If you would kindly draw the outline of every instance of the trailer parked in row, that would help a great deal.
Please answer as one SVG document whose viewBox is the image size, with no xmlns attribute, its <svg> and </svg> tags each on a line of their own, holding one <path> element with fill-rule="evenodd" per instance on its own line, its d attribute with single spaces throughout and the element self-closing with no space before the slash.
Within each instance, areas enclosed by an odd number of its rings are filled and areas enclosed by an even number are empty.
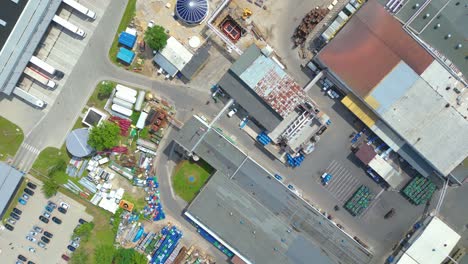
<svg viewBox="0 0 468 264">
<path fill-rule="evenodd" d="M 56 87 L 56 83 L 48 78 L 47 76 L 43 75 L 37 71 L 34 70 L 34 69 L 27 67 L 26 67 L 24 71 L 24 73 L 37 81 L 45 86 L 46 86 L 52 89 Z"/>
<path fill-rule="evenodd" d="M 66 20 L 61 17 L 54 15 L 53 19 L 52 20 L 56 23 L 62 26 L 72 32 L 83 38 L 87 35 L 86 34 L 85 31 L 79 28 L 73 24 Z"/>
<path fill-rule="evenodd" d="M 85 15 L 93 20 L 96 19 L 96 13 L 87 8 L 79 3 L 73 0 L 62 0 L 62 2 L 68 5 L 74 9 Z"/>
<path fill-rule="evenodd" d="M 20 88 L 16 87 L 13 91 L 13 94 L 31 104 L 39 108 L 42 108 L 46 106 L 46 103 L 42 100 L 31 94 Z"/>
<path fill-rule="evenodd" d="M 29 62 L 52 76 L 55 76 L 59 78 L 62 78 L 64 74 L 60 71 L 56 69 L 52 66 L 35 56 L 32 56 Z"/>
</svg>

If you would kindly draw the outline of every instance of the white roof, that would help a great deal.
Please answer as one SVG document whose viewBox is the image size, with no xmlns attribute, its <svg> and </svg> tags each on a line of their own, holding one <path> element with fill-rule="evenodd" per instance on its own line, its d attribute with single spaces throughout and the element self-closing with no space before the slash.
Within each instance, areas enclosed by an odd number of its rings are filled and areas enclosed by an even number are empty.
<svg viewBox="0 0 468 264">
<path fill-rule="evenodd" d="M 457 233 L 437 217 L 433 217 L 431 221 L 427 226 L 423 232 L 411 246 L 406 251 L 396 264 L 417 264 L 421 263 L 428 264 L 441 264 L 453 249 L 460 239 L 460 235 Z"/>
<path fill-rule="evenodd" d="M 193 56 L 193 54 L 178 41 L 178 40 L 171 36 L 167 41 L 167 45 L 166 46 L 160 53 L 162 55 L 179 70 L 179 71 L 183 69 L 186 64 L 190 61 Z"/>
<path fill-rule="evenodd" d="M 388 183 L 392 188 L 396 188 L 405 180 L 403 176 L 397 171 L 386 161 L 380 156 L 376 155 L 369 163 L 368 165 Z"/>
<path fill-rule="evenodd" d="M 105 198 L 100 201 L 99 206 L 100 207 L 114 214 L 118 208 L 118 204 L 116 204 L 114 199 L 105 199 Z"/>
<path fill-rule="evenodd" d="M 127 33 L 132 35 L 137 36 L 137 30 L 133 28 L 127 27 L 125 31 Z"/>
</svg>

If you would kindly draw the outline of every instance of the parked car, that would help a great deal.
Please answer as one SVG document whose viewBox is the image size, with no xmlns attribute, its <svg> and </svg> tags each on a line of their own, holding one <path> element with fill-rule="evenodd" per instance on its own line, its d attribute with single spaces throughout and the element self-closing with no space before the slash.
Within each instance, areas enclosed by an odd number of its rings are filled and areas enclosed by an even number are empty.
<svg viewBox="0 0 468 264">
<path fill-rule="evenodd" d="M 277 181 L 282 181 L 283 180 L 282 176 L 281 176 L 277 174 L 274 175 L 275 179 L 279 180 Z"/>
<path fill-rule="evenodd" d="M 44 236 L 42 236 L 41 239 L 44 243 L 48 244 L 50 241 L 50 239 Z"/>
<path fill-rule="evenodd" d="M 40 241 L 37 243 L 39 247 L 44 248 L 45 248 L 46 244 L 44 242 Z"/>
<path fill-rule="evenodd" d="M 56 223 L 57 224 L 61 224 L 62 222 L 62 220 L 56 217 L 52 217 L 52 221 Z"/>
<path fill-rule="evenodd" d="M 68 203 L 62 202 L 60 203 L 60 207 L 64 208 L 64 209 L 68 210 L 70 206 Z"/>
<path fill-rule="evenodd" d="M 332 175 L 328 173 L 324 173 L 321 177 L 323 185 L 328 185 L 328 184 L 332 178 Z"/>
<path fill-rule="evenodd" d="M 42 233 L 43 229 L 41 227 L 37 226 L 33 226 L 33 230 L 38 233 Z"/>
<path fill-rule="evenodd" d="M 62 207 L 58 207 L 58 209 L 57 209 L 60 213 L 65 214 L 67 213 L 67 209 L 66 209 Z"/>
<path fill-rule="evenodd" d="M 11 214 L 10 212 L 10 217 L 14 218 L 16 220 L 20 220 L 20 216 L 12 212 Z"/>
<path fill-rule="evenodd" d="M 27 237 L 26 235 L 26 239 L 32 242 L 35 242 L 37 239 L 28 235 Z"/>
<path fill-rule="evenodd" d="M 33 237 L 37 235 L 38 233 L 34 231 L 30 231 L 29 235 Z"/>
<path fill-rule="evenodd" d="M 24 256 L 20 254 L 19 256 L 18 254 L 18 259 L 22 261 L 27 261 L 27 258 Z"/>
<path fill-rule="evenodd" d="M 228 117 L 232 117 L 233 115 L 237 113 L 238 109 L 237 111 L 237 108 L 232 108 L 228 114 L 227 113 Z"/>
<path fill-rule="evenodd" d="M 148 25 L 147 23 L 147 28 L 152 28 L 155 24 L 156 23 L 152 20 L 149 20 Z"/>
<path fill-rule="evenodd" d="M 57 208 L 57 204 L 53 203 L 55 202 L 48 201 L 48 204 L 46 204 L 54 209 Z"/>
<path fill-rule="evenodd" d="M 25 199 L 23 200 L 28 200 L 29 199 L 29 195 L 28 195 L 25 193 L 23 193 L 21 198 Z"/>
<path fill-rule="evenodd" d="M 45 205 L 45 210 L 51 213 L 53 212 L 54 208 L 48 205 L 46 207 Z"/>
<path fill-rule="evenodd" d="M 44 211 L 42 215 L 47 218 L 51 218 L 49 217 L 51 216 L 49 212 L 45 211 Z"/>
<path fill-rule="evenodd" d="M 28 251 L 35 253 L 36 251 L 36 249 L 32 247 L 28 247 Z"/>
<path fill-rule="evenodd" d="M 17 214 L 20 215 L 22 214 L 22 211 L 16 208 L 12 208 L 14 209 L 12 211 Z"/>
<path fill-rule="evenodd" d="M 45 231 L 44 233 L 44 237 L 45 236 L 49 238 L 52 238 L 53 236 L 53 234 L 47 231 Z"/>
<path fill-rule="evenodd" d="M 9 224 L 5 224 L 5 228 L 10 231 L 13 231 L 14 229 L 14 227 Z"/>
<path fill-rule="evenodd" d="M 61 256 L 63 260 L 68 261 L 69 261 L 70 258 L 68 258 L 70 257 L 64 254 L 61 255 L 63 256 Z"/>
<path fill-rule="evenodd" d="M 31 190 L 27 188 L 25 188 L 24 191 L 25 193 L 31 196 L 35 195 L 34 194 L 34 191 Z"/>
<path fill-rule="evenodd" d="M 39 215 L 39 220 L 47 224 L 49 221 L 49 219 L 41 215 L 40 217 Z"/>
<path fill-rule="evenodd" d="M 79 243 L 75 241 L 71 241 L 70 245 L 76 248 L 80 247 L 79 246 Z"/>
<path fill-rule="evenodd" d="M 31 182 L 28 182 L 27 185 L 28 187 L 34 190 L 36 189 L 37 185 Z"/>
<path fill-rule="evenodd" d="M 67 248 L 68 249 L 73 252 L 77 249 L 76 248 L 70 245 L 68 245 Z"/>
<path fill-rule="evenodd" d="M 81 218 L 79 220 L 80 225 L 81 224 L 87 223 L 87 221 Z"/>
<path fill-rule="evenodd" d="M 10 224 L 14 225 L 16 222 L 13 218 L 8 218 L 7 222 Z"/>
<path fill-rule="evenodd" d="M 25 205 L 27 204 L 27 201 L 22 198 L 19 198 L 18 201 L 20 204 Z"/>
<path fill-rule="evenodd" d="M 32 261 L 28 261 L 27 264 L 36 264 Z"/>
<path fill-rule="evenodd" d="M 327 91 L 328 96 L 333 99 L 337 99 L 339 98 L 339 94 L 334 91 L 334 90 L 331 89 Z"/>
</svg>

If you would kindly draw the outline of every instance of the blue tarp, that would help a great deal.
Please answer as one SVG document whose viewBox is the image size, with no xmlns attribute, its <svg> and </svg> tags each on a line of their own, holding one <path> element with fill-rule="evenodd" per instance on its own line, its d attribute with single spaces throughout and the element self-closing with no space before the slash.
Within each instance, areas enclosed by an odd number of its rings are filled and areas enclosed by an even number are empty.
<svg viewBox="0 0 468 264">
<path fill-rule="evenodd" d="M 130 48 L 133 48 L 135 44 L 136 40 L 136 36 L 130 34 L 126 32 L 122 32 L 119 37 L 118 42 L 119 40 L 119 44 L 121 44 Z"/>
<path fill-rule="evenodd" d="M 119 50 L 118 55 L 117 53 L 117 58 L 124 62 L 128 64 L 131 64 L 135 56 L 134 52 L 125 48 L 121 47 Z"/>
</svg>

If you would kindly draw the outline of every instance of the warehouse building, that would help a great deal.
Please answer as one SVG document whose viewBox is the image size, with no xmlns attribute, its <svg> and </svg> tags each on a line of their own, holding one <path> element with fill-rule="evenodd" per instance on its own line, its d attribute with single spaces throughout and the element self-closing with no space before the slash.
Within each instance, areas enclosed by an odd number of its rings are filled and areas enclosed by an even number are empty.
<svg viewBox="0 0 468 264">
<path fill-rule="evenodd" d="M 22 182 L 24 173 L 17 170 L 4 162 L 0 162 L 0 217 L 2 217 L 7 209 L 9 204 L 10 204 L 11 200 L 19 187 L 21 182 Z"/>
<path fill-rule="evenodd" d="M 276 61 L 268 56 L 271 52 L 266 48 L 261 50 L 255 45 L 251 45 L 231 67 L 218 83 L 223 90 L 249 113 L 249 117 L 257 121 L 267 132 L 274 143 L 285 142 L 293 152 L 298 152 L 323 125 L 328 121 L 328 117 L 320 111 L 317 105 L 292 78 L 282 68 Z"/>
<path fill-rule="evenodd" d="M 198 232 L 228 255 L 233 263 L 309 263 L 312 258 L 318 263 L 325 264 L 338 262 L 350 264 L 370 263 L 373 257 L 371 253 L 324 216 L 315 208 L 294 194 L 256 161 L 234 145 L 215 129 L 210 129 L 209 125 L 199 117 L 195 116 L 184 124 L 184 126 L 174 140 L 176 144 L 175 151 L 185 156 L 199 157 L 212 166 L 216 171 L 188 207 L 184 214 L 198 229 Z"/>
<path fill-rule="evenodd" d="M 341 101 L 394 151 L 407 161 L 424 176 L 434 175 L 449 176 L 455 181 L 462 182 L 467 175 L 458 178 L 452 173 L 468 157 L 468 149 L 465 144 L 468 140 L 468 110 L 466 100 L 458 96 L 453 90 L 463 91 L 464 87 L 449 71 L 405 31 L 399 22 L 378 3 L 374 0 L 370 0 L 362 6 L 336 36 L 320 52 L 315 60 L 326 72 L 327 76 L 344 92 L 349 94 Z"/>
<path fill-rule="evenodd" d="M 46 31 L 61 2 L 62 1 L 44 0 L 23 0 L 21 1 L 2 1 L 2 8 L 0 8 L 0 43 L 0 92 L 10 96 L 23 72 L 17 69 L 24 69 L 32 56 L 42 37 Z"/>
</svg>

